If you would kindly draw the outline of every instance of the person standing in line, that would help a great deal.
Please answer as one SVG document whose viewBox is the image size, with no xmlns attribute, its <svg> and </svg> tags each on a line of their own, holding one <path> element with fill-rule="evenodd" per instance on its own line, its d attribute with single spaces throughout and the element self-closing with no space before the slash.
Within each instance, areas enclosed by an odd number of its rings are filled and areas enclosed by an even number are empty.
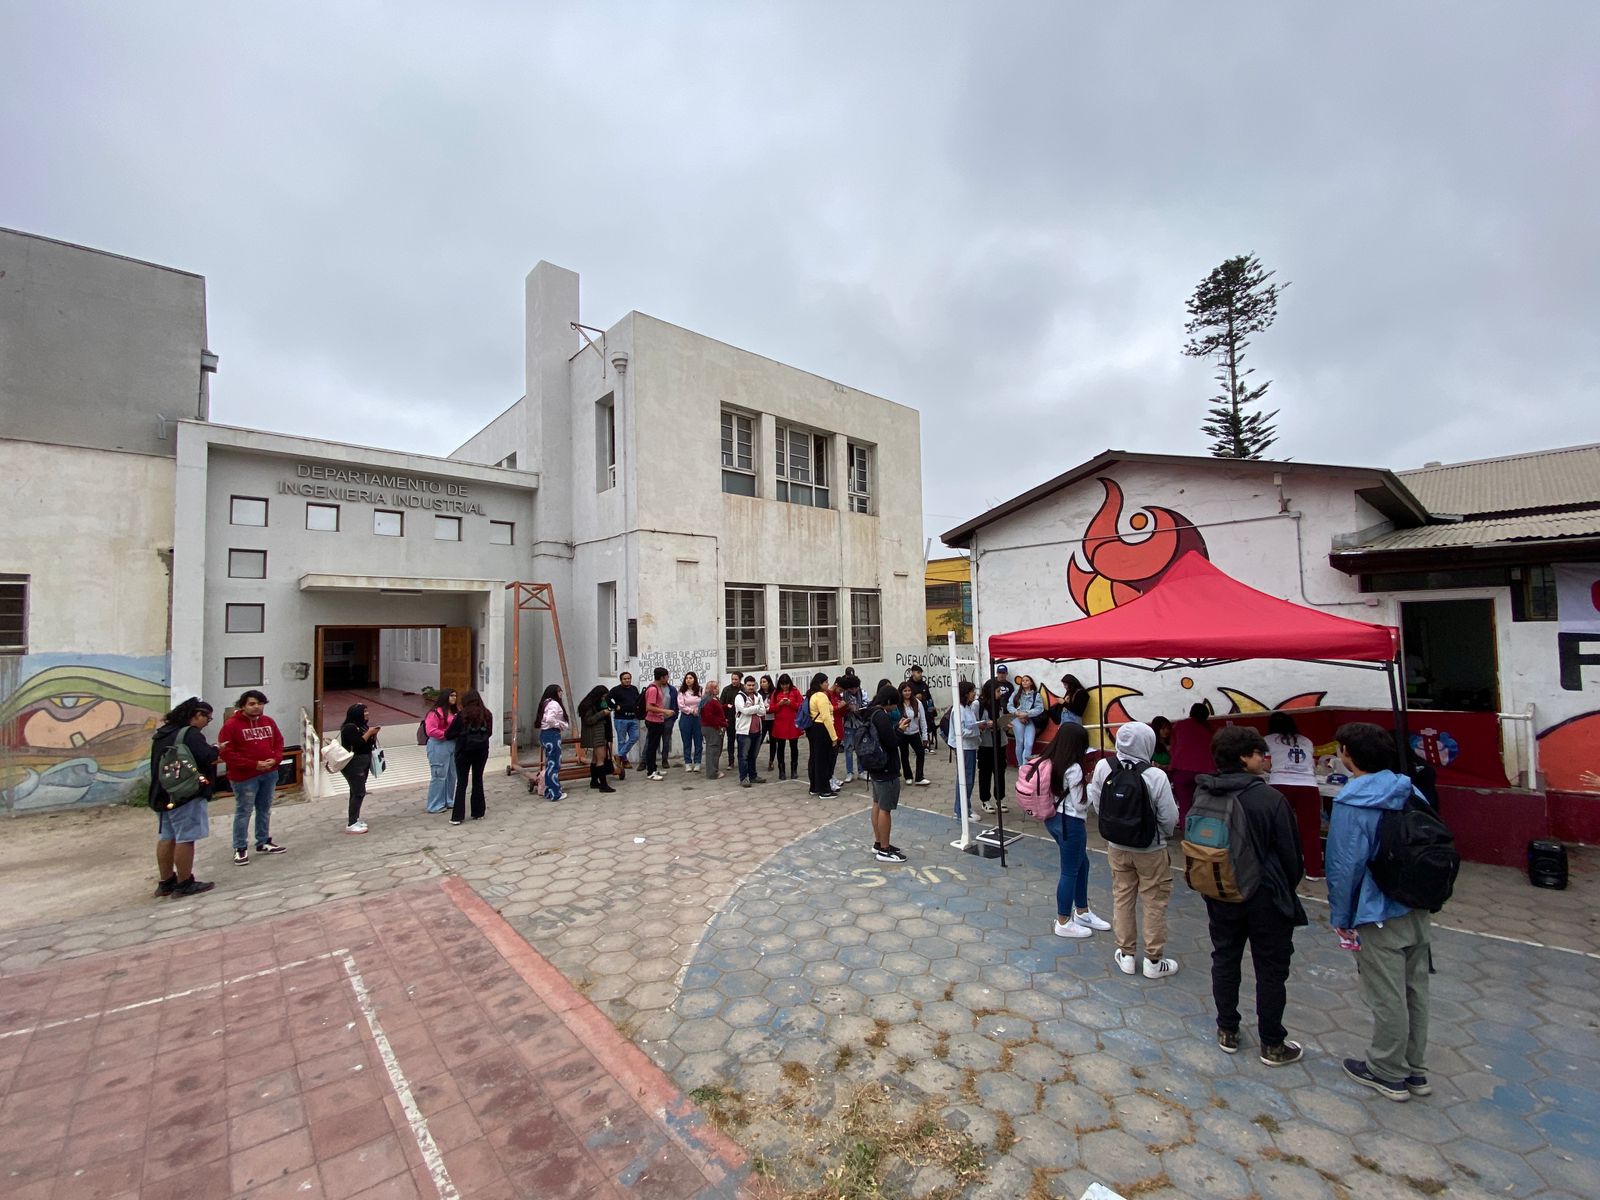
<svg viewBox="0 0 1600 1200">
<path fill-rule="evenodd" d="M 732 715 L 736 699 L 743 689 L 743 677 L 739 671 L 730 672 L 728 683 L 720 691 L 720 700 L 727 714 Z M 734 769 L 736 761 L 736 738 L 730 735 L 726 740 L 729 769 Z"/>
<path fill-rule="evenodd" d="M 605 780 L 610 768 L 611 719 L 606 706 L 606 690 L 603 685 L 597 685 L 579 702 L 578 711 L 580 727 L 580 749 L 589 763 L 590 789 L 608 793 L 616 792 Z"/>
<path fill-rule="evenodd" d="M 702 690 L 696 674 L 692 671 L 686 673 L 678 690 L 677 699 L 678 726 L 683 747 L 683 765 L 686 773 L 703 768 L 704 739 L 700 714 L 702 703 Z"/>
<path fill-rule="evenodd" d="M 906 854 L 891 843 L 893 813 L 898 805 L 902 782 L 899 767 L 901 741 L 910 719 L 900 712 L 900 696 L 891 682 L 886 679 L 875 694 L 872 705 L 862 714 L 880 744 L 882 757 L 875 763 L 860 763 L 867 776 L 872 800 L 870 815 L 874 838 L 873 853 L 880 862 L 903 863 L 907 861 Z"/>
<path fill-rule="evenodd" d="M 929 782 L 924 776 L 927 741 L 930 733 L 925 710 L 909 679 L 901 684 L 898 690 L 900 715 L 906 718 L 899 748 L 899 757 L 904 781 L 915 786 L 928 786 Z M 913 754 L 915 758 L 915 771 L 912 767 Z"/>
<path fill-rule="evenodd" d="M 779 675 L 774 693 L 769 703 L 771 730 L 769 758 L 769 773 L 775 764 L 779 780 L 798 779 L 798 744 L 800 733 L 796 721 L 801 705 L 806 701 L 788 673 Z M 789 756 L 786 770 L 785 752 Z"/>
<path fill-rule="evenodd" d="M 1256 1008 L 1261 1063 L 1272 1068 L 1301 1060 L 1302 1045 L 1287 1039 L 1283 1019 L 1295 928 L 1309 923 L 1296 889 L 1303 873 L 1294 815 L 1286 798 L 1265 780 L 1272 767 L 1265 742 L 1256 730 L 1247 726 L 1225 726 L 1214 734 L 1212 746 L 1216 773 L 1198 777 L 1195 798 L 1213 813 L 1222 805 L 1212 803 L 1230 796 L 1243 810 L 1251 857 L 1259 864 L 1259 881 L 1251 895 L 1236 903 L 1204 897 L 1212 946 L 1212 986 L 1217 1015 L 1217 1045 L 1228 1054 L 1238 1053 L 1241 1017 L 1238 1008 L 1242 956 L 1248 943 L 1256 979 Z"/>
<path fill-rule="evenodd" d="M 1002 663 L 995 668 L 995 673 L 989 682 L 995 695 L 999 712 L 1004 713 L 1008 709 L 1011 696 L 1014 690 L 1007 664 Z"/>
<path fill-rule="evenodd" d="M 853 782 L 857 773 L 854 746 L 861 725 L 864 721 L 867 702 L 861 681 L 852 668 L 848 668 L 836 683 L 844 708 L 844 729 L 843 742 L 844 774 L 842 782 L 846 784 Z"/>
<path fill-rule="evenodd" d="M 1174 723 L 1171 742 L 1170 780 L 1179 815 L 1178 824 L 1183 825 L 1193 801 L 1197 777 L 1212 770 L 1211 748 L 1212 731 L 1208 723 L 1212 713 L 1207 703 L 1197 702 L 1191 706 L 1187 718 Z"/>
<path fill-rule="evenodd" d="M 469 779 L 471 786 L 471 815 L 474 820 L 481 819 L 486 811 L 483 777 L 493 733 L 493 719 L 477 690 L 469 690 L 462 698 L 460 710 L 452 720 L 447 736 L 456 744 L 456 781 L 451 824 L 457 826 L 463 823 Z"/>
<path fill-rule="evenodd" d="M 1087 849 L 1087 806 L 1083 766 L 1090 744 L 1084 726 L 1068 723 L 1059 727 L 1054 741 L 1037 756 L 1040 761 L 1049 759 L 1051 792 L 1056 801 L 1056 812 L 1045 821 L 1046 828 L 1058 845 L 1060 864 L 1056 895 L 1058 909 L 1053 931 L 1057 936 L 1082 939 L 1110 929 L 1110 924 L 1092 912 L 1088 899 L 1088 881 L 1091 865 Z"/>
<path fill-rule="evenodd" d="M 1019 767 L 1031 756 L 1036 732 L 1035 719 L 1045 714 L 1043 702 L 1032 677 L 1021 673 L 1007 707 L 1016 748 L 1016 756 Z"/>
<path fill-rule="evenodd" d="M 1271 767 L 1268 782 L 1286 798 L 1292 808 L 1297 825 L 1306 878 L 1320 881 L 1324 873 L 1324 858 L 1322 840 L 1322 799 L 1315 772 L 1315 749 L 1310 739 L 1299 732 L 1293 717 L 1282 711 L 1269 715 L 1265 743 Z"/>
<path fill-rule="evenodd" d="M 727 732 L 727 710 L 720 701 L 714 678 L 709 679 L 701 704 L 700 715 L 705 745 L 703 768 L 705 778 L 710 781 L 719 778 L 722 747 Z"/>
<path fill-rule="evenodd" d="M 349 788 L 346 833 L 358 835 L 368 832 L 368 827 L 360 815 L 367 789 L 366 784 L 371 772 L 372 758 L 377 748 L 377 738 L 381 727 L 368 725 L 366 704 L 357 703 L 349 706 L 340 734 L 340 744 L 352 756 L 340 771 Z"/>
<path fill-rule="evenodd" d="M 1377 725 L 1359 722 L 1341 726 L 1335 734 L 1340 758 L 1351 778 L 1335 798 L 1328 836 L 1326 869 L 1331 925 L 1356 955 L 1361 997 L 1373 1016 L 1373 1031 L 1366 1059 L 1345 1058 L 1342 1066 L 1349 1077 L 1395 1102 L 1432 1094 L 1426 1066 L 1430 1002 L 1431 913 L 1424 909 L 1412 909 L 1384 893 L 1371 874 L 1370 864 L 1378 849 L 1380 823 L 1385 812 L 1403 810 L 1413 794 L 1420 797 L 1411 780 L 1393 770 L 1398 761 L 1393 737 Z"/>
<path fill-rule="evenodd" d="M 1152 761 L 1157 766 L 1168 772 L 1170 780 L 1170 770 L 1172 758 L 1171 747 L 1173 732 L 1173 723 L 1163 715 L 1157 715 L 1149 722 L 1158 740 Z"/>
<path fill-rule="evenodd" d="M 979 714 L 978 687 L 970 680 L 961 680 L 958 685 L 958 701 L 950 717 L 952 727 L 951 746 L 955 745 L 955 731 L 959 729 L 962 761 L 958 768 L 962 772 L 969 813 L 975 800 L 979 738 L 983 730 L 983 721 Z M 958 820 L 962 819 L 960 782 L 958 781 L 954 794 L 954 815 Z"/>
<path fill-rule="evenodd" d="M 1002 689 L 992 680 L 980 692 L 978 706 L 980 723 L 977 760 L 981 806 L 986 814 L 1004 810 L 1006 753 L 1005 704 L 1000 698 Z M 994 792 L 991 802 L 991 784 Z"/>
<path fill-rule="evenodd" d="M 743 690 L 735 699 L 735 725 L 738 753 L 740 787 L 747 787 L 767 781 L 756 774 L 756 756 L 762 719 L 766 712 L 766 706 L 757 688 L 756 675 L 745 675 Z"/>
<path fill-rule="evenodd" d="M 914 664 L 909 668 L 906 682 L 911 685 L 913 694 L 924 709 L 926 727 L 932 732 L 936 724 L 936 709 L 931 690 L 924 676 L 924 668 L 919 664 Z M 933 749 L 930 741 L 928 748 Z"/>
<path fill-rule="evenodd" d="M 1107 856 L 1112 875 L 1113 929 L 1117 944 L 1113 960 L 1121 971 L 1130 975 L 1137 969 L 1138 909 L 1143 911 L 1145 954 L 1143 973 L 1146 978 L 1162 978 L 1178 972 L 1179 962 L 1164 955 L 1167 936 L 1167 909 L 1174 881 L 1166 842 L 1178 826 L 1177 810 L 1167 776 L 1150 762 L 1155 743 L 1155 734 L 1147 724 L 1128 721 L 1117 730 L 1114 756 L 1102 757 L 1096 764 L 1087 789 L 1088 806 L 1101 814 L 1102 827 L 1109 810 L 1107 792 L 1121 800 L 1125 781 L 1113 778 L 1113 773 L 1135 772 L 1142 779 L 1153 839 L 1145 845 L 1127 845 L 1108 840 Z"/>
<path fill-rule="evenodd" d="M 840 777 L 839 764 L 844 752 L 848 746 L 848 733 L 847 724 L 848 706 L 843 696 L 844 684 L 844 675 L 835 678 L 828 692 L 830 702 L 833 708 L 834 726 L 838 734 L 838 739 L 835 743 L 832 772 L 829 782 L 831 792 L 836 794 L 842 790 L 845 781 Z"/>
<path fill-rule="evenodd" d="M 213 707 L 198 697 L 190 697 L 167 713 L 152 739 L 149 794 L 151 807 L 158 813 L 158 840 L 156 850 L 159 881 L 155 896 L 159 899 L 197 895 L 213 889 L 216 883 L 198 881 L 192 872 L 196 843 L 209 835 L 209 806 L 218 752 L 204 737 L 204 730 L 213 717 Z M 180 743 L 188 749 L 200 774 L 198 792 L 184 800 L 168 798 L 159 776 L 160 759 L 166 750 Z"/>
<path fill-rule="evenodd" d="M 671 769 L 671 755 L 674 743 L 674 734 L 678 727 L 679 715 L 678 701 L 679 693 L 678 688 L 670 682 L 669 676 L 663 683 L 666 713 L 663 719 L 662 742 L 660 765 L 660 771 L 663 773 Z"/>
<path fill-rule="evenodd" d="M 430 779 L 425 808 L 428 813 L 441 813 L 449 810 L 453 799 L 455 779 L 455 746 L 448 736 L 449 727 L 459 708 L 458 693 L 453 689 L 448 691 L 440 691 L 424 718 L 424 731 L 428 739 L 426 749 L 430 770 Z"/>
<path fill-rule="evenodd" d="M 270 836 L 270 817 L 278 768 L 283 754 L 284 738 L 274 720 L 262 711 L 269 701 L 263 692 L 252 689 L 241 694 L 235 712 L 224 721 L 218 740 L 218 748 L 235 801 L 233 832 L 234 865 L 248 865 L 249 857 L 251 813 L 255 815 L 255 850 L 262 854 L 280 854 L 287 849 L 275 843 Z"/>
<path fill-rule="evenodd" d="M 766 709 L 757 730 L 752 750 L 753 756 L 752 765 L 758 764 L 760 749 L 771 737 L 772 712 L 773 700 L 776 693 L 776 687 L 772 677 L 767 674 L 761 674 L 758 684 L 758 693 Z"/>
<path fill-rule="evenodd" d="M 563 737 L 570 728 L 570 719 L 566 709 L 560 685 L 552 683 L 544 690 L 539 705 L 539 737 L 544 756 L 543 784 L 545 797 L 554 803 L 567 797 L 560 781 L 560 773 Z"/>
<path fill-rule="evenodd" d="M 807 692 L 806 702 L 811 721 L 805 732 L 808 744 L 808 764 L 809 796 L 818 799 L 832 798 L 836 793 L 831 781 L 840 737 L 840 726 L 836 719 L 833 696 L 829 693 L 827 675 L 817 671 L 812 677 Z"/>
<path fill-rule="evenodd" d="M 631 764 L 629 756 L 640 738 L 640 723 L 644 717 L 643 700 L 639 689 L 634 685 L 632 672 L 622 671 L 619 676 L 619 683 L 607 693 L 607 702 L 612 712 L 616 738 L 616 750 L 619 779 L 625 777 L 626 771 Z"/>
<path fill-rule="evenodd" d="M 659 782 L 665 778 L 660 769 L 664 762 L 663 745 L 669 708 L 669 676 L 665 667 L 654 668 L 653 681 L 644 691 L 645 750 L 644 767 L 648 779 Z"/>
</svg>

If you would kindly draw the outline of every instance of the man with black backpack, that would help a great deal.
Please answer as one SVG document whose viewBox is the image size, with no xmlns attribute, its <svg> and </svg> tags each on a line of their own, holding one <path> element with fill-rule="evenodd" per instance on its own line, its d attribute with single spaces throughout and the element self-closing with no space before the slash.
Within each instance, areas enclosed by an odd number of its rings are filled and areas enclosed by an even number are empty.
<svg viewBox="0 0 1600 1200">
<path fill-rule="evenodd" d="M 1408 778 L 1393 770 L 1398 762 L 1393 737 L 1377 725 L 1357 722 L 1344 725 L 1335 732 L 1340 758 L 1351 778 L 1334 800 L 1327 843 L 1327 880 L 1331 925 L 1356 956 L 1362 999 L 1372 1013 L 1375 1025 L 1366 1059 L 1344 1059 L 1344 1070 L 1352 1079 L 1394 1101 L 1431 1094 L 1425 1066 L 1429 1015 L 1430 914 L 1447 899 L 1459 862 L 1447 833 Z"/>
<path fill-rule="evenodd" d="M 898 713 L 899 693 L 887 680 L 878 690 L 870 707 L 865 710 L 855 749 L 858 764 L 867 776 L 873 801 L 870 816 L 874 837 L 873 850 L 878 862 L 906 863 L 906 855 L 890 841 L 893 814 L 898 805 L 901 786 L 898 751 L 909 722 Z"/>
<path fill-rule="evenodd" d="M 197 697 L 188 698 L 168 713 L 153 737 L 150 764 L 149 804 L 159 817 L 157 855 L 160 878 L 155 898 L 187 897 L 213 890 L 215 883 L 198 881 L 193 874 L 195 843 L 209 835 L 209 801 L 219 752 L 206 739 L 203 731 L 213 717 L 213 707 Z"/>
</svg>

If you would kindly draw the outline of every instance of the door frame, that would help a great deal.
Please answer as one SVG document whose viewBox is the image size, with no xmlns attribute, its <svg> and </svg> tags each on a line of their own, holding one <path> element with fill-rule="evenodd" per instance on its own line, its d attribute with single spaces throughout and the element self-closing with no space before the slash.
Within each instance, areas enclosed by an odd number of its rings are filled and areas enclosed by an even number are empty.
<svg viewBox="0 0 1600 1200">
<path fill-rule="evenodd" d="M 1501 611 L 1502 602 L 1509 608 L 1509 592 L 1504 589 L 1442 589 L 1438 591 L 1414 591 L 1392 593 L 1396 602 L 1395 623 L 1400 635 L 1401 664 L 1401 688 L 1407 687 L 1404 664 L 1406 654 L 1404 609 L 1406 605 L 1462 601 L 1479 601 L 1488 603 L 1490 619 L 1489 629 L 1495 712 L 1506 711 L 1505 683 L 1501 667 L 1502 657 L 1501 636 L 1502 622 L 1509 619 L 1509 610 L 1503 619 Z"/>
<path fill-rule="evenodd" d="M 382 623 L 341 621 L 315 625 L 313 631 L 314 646 L 313 671 L 314 686 L 312 712 L 313 722 L 320 734 L 322 729 L 324 682 L 323 655 L 327 631 L 339 629 L 366 630 L 405 629 L 436 629 L 441 631 L 441 643 L 443 629 L 459 627 L 436 622 L 405 623 L 387 622 Z M 478 641 L 475 628 L 470 653 L 472 659 L 471 670 L 475 679 L 477 671 Z"/>
</svg>

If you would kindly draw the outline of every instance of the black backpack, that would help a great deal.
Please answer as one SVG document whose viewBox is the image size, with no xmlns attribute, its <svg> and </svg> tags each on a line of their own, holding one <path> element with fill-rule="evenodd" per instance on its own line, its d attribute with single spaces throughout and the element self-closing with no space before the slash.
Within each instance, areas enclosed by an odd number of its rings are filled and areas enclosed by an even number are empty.
<svg viewBox="0 0 1600 1200">
<path fill-rule="evenodd" d="M 1413 792 L 1402 810 L 1386 810 L 1379 820 L 1376 852 L 1368 865 L 1374 880 L 1385 896 L 1410 908 L 1437 913 L 1451 896 L 1461 861 L 1451 831 L 1434 811 Z"/>
<path fill-rule="evenodd" d="M 458 736 L 457 747 L 472 750 L 488 749 L 490 743 L 490 732 L 488 728 L 478 723 L 467 724 L 463 722 Z"/>
<path fill-rule="evenodd" d="M 847 734 L 851 741 L 851 747 L 859 766 L 868 771 L 884 771 L 889 768 L 890 760 L 888 752 L 883 745 L 871 717 L 873 712 L 882 710 L 868 710 L 863 717 Z"/>
<path fill-rule="evenodd" d="M 1141 765 L 1131 766 L 1116 758 L 1102 786 L 1098 808 L 1098 830 L 1102 839 L 1119 846 L 1143 849 L 1156 841 L 1158 832 L 1157 819 L 1144 776 L 1145 767 Z"/>
</svg>

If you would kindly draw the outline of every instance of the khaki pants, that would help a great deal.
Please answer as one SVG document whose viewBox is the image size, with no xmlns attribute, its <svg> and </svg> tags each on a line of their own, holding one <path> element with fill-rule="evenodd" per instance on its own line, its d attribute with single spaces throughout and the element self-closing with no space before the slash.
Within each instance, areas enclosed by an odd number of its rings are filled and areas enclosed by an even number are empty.
<svg viewBox="0 0 1600 1200">
<path fill-rule="evenodd" d="M 1428 970 L 1431 915 L 1423 910 L 1413 910 L 1381 924 L 1365 924 L 1357 927 L 1362 947 L 1355 953 L 1360 979 L 1360 994 L 1374 1017 L 1374 1028 L 1366 1062 L 1374 1074 L 1388 1081 L 1402 1081 L 1410 1074 L 1425 1074 L 1429 1011 L 1429 979 Z"/>
<path fill-rule="evenodd" d="M 1146 852 L 1136 852 L 1108 846 L 1108 859 L 1112 877 L 1113 911 L 1113 933 L 1119 949 L 1125 954 L 1136 954 L 1137 937 L 1136 904 L 1143 908 L 1145 956 L 1155 962 L 1163 957 L 1167 935 L 1167 908 L 1173 886 L 1172 871 L 1166 847 Z"/>
</svg>

